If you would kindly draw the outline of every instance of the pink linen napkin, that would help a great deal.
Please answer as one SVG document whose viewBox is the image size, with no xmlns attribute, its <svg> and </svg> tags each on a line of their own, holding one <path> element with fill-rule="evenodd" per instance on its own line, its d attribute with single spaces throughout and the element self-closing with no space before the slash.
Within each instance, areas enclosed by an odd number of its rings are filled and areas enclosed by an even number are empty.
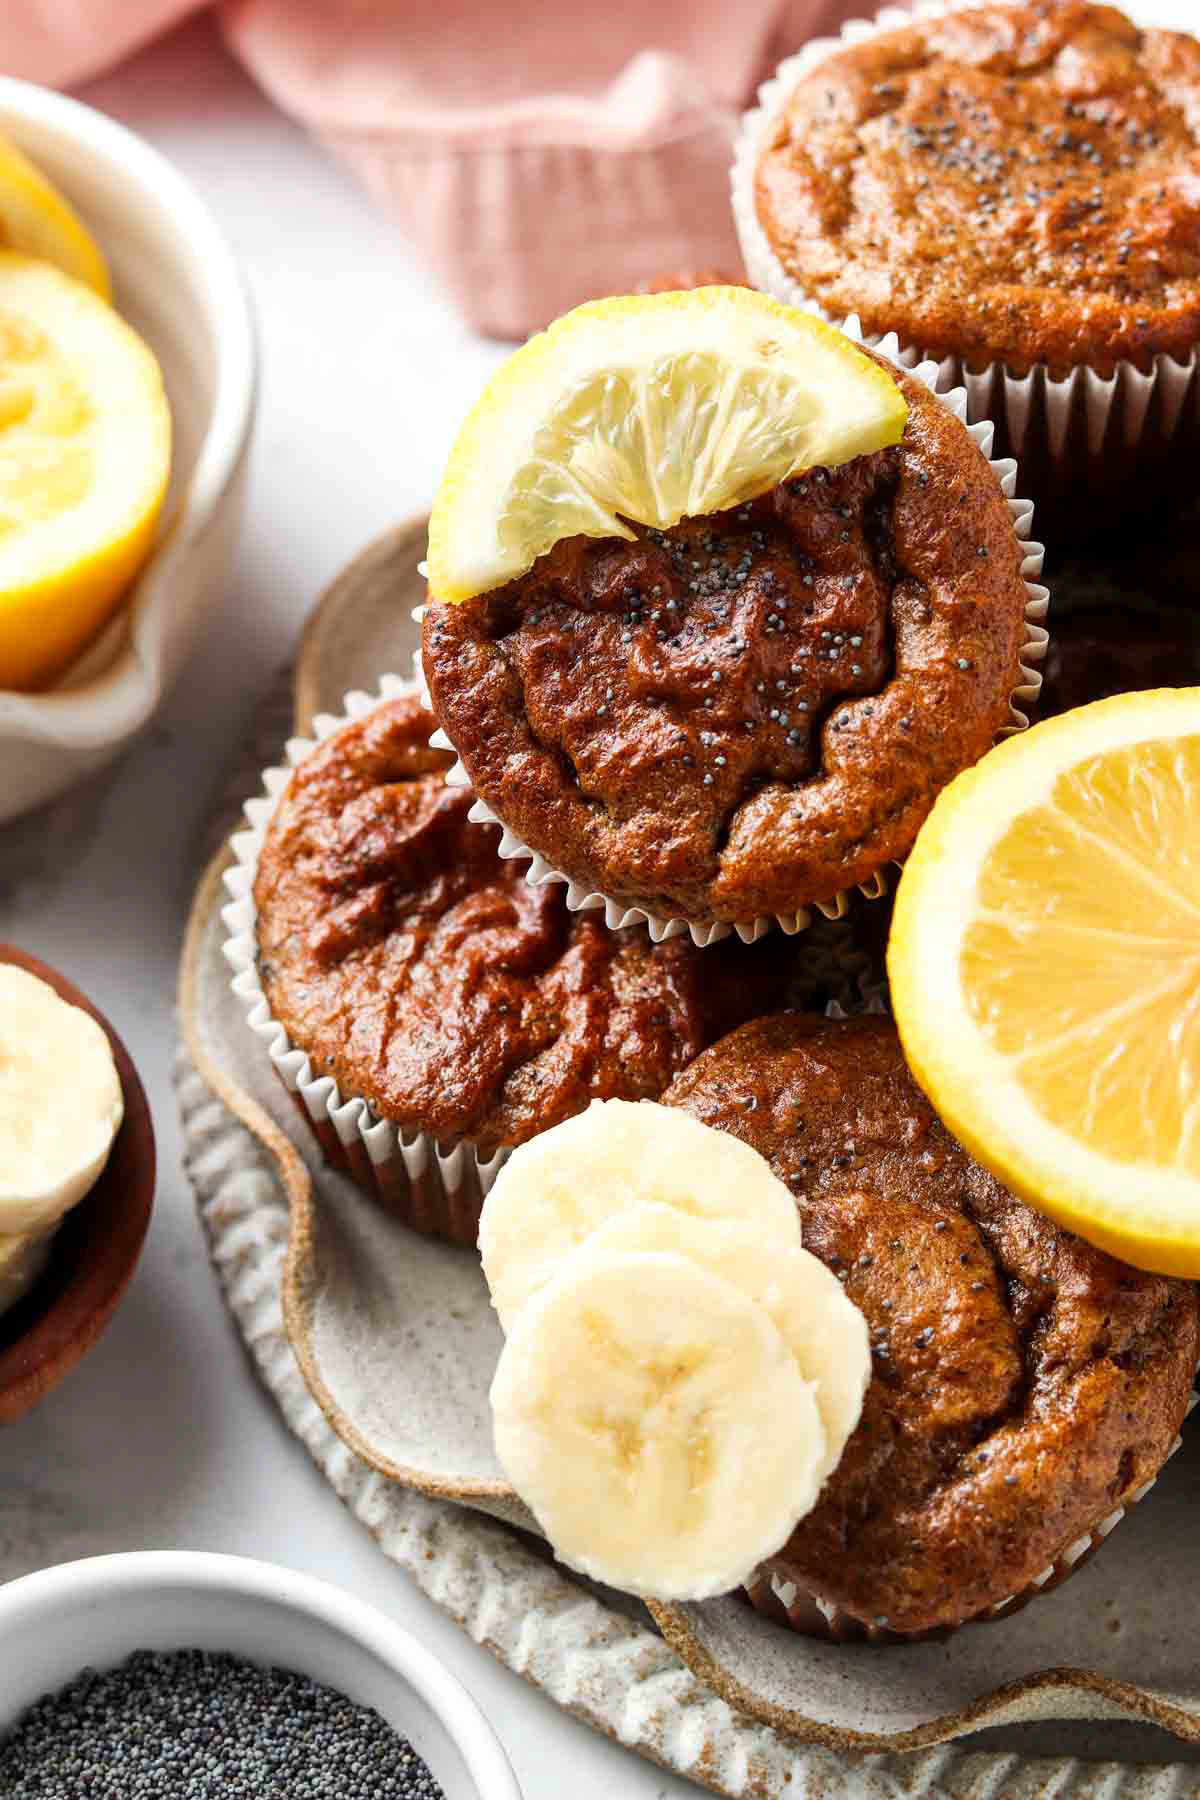
<svg viewBox="0 0 1200 1800">
<path fill-rule="evenodd" d="M 266 91 L 350 165 L 428 257 L 458 305 L 478 330 L 518 338 L 585 297 L 628 290 L 664 268 L 740 268 L 728 197 L 731 143 L 738 114 L 775 62 L 804 39 L 831 29 L 860 8 L 851 0 L 593 0 L 525 10 L 488 0 L 226 0 L 220 12 L 227 39 Z M 203 0 L 9 0 L 0 10 L 0 66 L 46 83 L 69 84 L 110 64 L 183 16 Z"/>
</svg>

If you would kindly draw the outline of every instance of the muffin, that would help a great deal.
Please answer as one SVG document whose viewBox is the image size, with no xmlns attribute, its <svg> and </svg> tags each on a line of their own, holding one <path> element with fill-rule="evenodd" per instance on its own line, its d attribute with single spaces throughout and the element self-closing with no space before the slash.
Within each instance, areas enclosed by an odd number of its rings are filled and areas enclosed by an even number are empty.
<svg viewBox="0 0 1200 1800">
<path fill-rule="evenodd" d="M 1049 493 L 1094 497 L 1100 480 L 1117 496 L 1153 453 L 1196 440 L 1200 397 L 1195 351 L 1200 343 L 1200 42 L 1185 33 L 1139 29 L 1114 8 L 1084 0 L 1030 0 L 935 13 L 849 41 L 813 45 L 783 66 L 744 125 L 735 172 L 735 210 L 751 280 L 786 299 L 814 301 L 834 319 L 856 312 L 869 338 L 895 332 L 903 349 L 942 359 L 945 377 L 967 380 L 974 414 L 997 421 L 999 451 L 1021 456 L 1023 481 L 1041 505 Z"/>
<path fill-rule="evenodd" d="M 604 896 L 614 920 L 629 911 L 658 925 L 685 919 L 699 943 L 735 927 L 751 936 L 773 916 L 794 931 L 814 908 L 842 911 L 849 889 L 882 892 L 887 866 L 904 858 L 938 791 L 1016 722 L 1013 695 L 1037 693 L 1022 656 L 1040 655 L 1044 636 L 1026 617 L 1044 609 L 1044 591 L 1026 588 L 1027 555 L 996 473 L 953 413 L 918 380 L 896 372 L 910 411 L 901 443 L 830 470 L 813 469 L 742 506 L 659 530 L 635 526 L 636 540 L 564 538 L 519 579 L 455 606 L 433 602 L 424 610 L 422 656 L 434 712 L 483 803 L 550 872 L 574 884 L 572 897 Z"/>
<path fill-rule="evenodd" d="M 1176 1442 L 1200 1351 L 1200 1303 L 1192 1283 L 1139 1273 L 1056 1227 L 1009 1194 L 949 1136 L 909 1074 L 891 1021 L 863 1015 L 842 1022 L 796 1012 L 755 1019 L 703 1053 L 662 1097 L 757 1148 L 796 1195 L 805 1245 L 836 1273 L 869 1322 L 874 1368 L 860 1423 L 814 1509 L 749 1590 L 754 1604 L 806 1632 L 907 1639 L 993 1616 L 1071 1572 L 1153 1480 Z"/>
<path fill-rule="evenodd" d="M 560 889 L 531 887 L 518 863 L 497 858 L 495 829 L 469 820 L 472 793 L 444 782 L 450 758 L 427 744 L 434 722 L 411 691 L 400 691 L 328 736 L 299 763 L 265 826 L 238 846 L 253 876 L 254 941 L 230 958 L 244 965 L 239 992 L 260 1009 L 255 1023 L 330 1159 L 415 1228 L 473 1245 L 484 1188 L 511 1147 L 581 1110 L 594 1098 L 654 1098 L 704 1046 L 789 991 L 787 967 L 770 948 L 726 944 L 706 959 L 682 937 L 654 947 L 641 930 L 610 933 L 596 916 L 569 914 Z"/>
</svg>

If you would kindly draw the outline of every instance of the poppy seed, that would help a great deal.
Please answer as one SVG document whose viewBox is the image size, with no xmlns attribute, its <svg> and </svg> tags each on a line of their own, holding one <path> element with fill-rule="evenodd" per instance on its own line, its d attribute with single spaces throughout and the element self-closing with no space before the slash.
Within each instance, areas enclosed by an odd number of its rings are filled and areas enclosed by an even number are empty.
<svg viewBox="0 0 1200 1800">
<path fill-rule="evenodd" d="M 255 1800 L 327 1800 L 444 1800 L 442 1788 L 419 1755 L 378 1713 L 303 1675 L 272 1667 L 261 1667 L 225 1652 L 142 1650 L 111 1670 L 83 1669 L 69 1684 L 33 1703 L 0 1744 L 0 1790 L 11 1800 L 79 1800 L 86 1795 L 121 1795 L 126 1800 L 226 1800 L 233 1795 L 255 1796 Z"/>
</svg>

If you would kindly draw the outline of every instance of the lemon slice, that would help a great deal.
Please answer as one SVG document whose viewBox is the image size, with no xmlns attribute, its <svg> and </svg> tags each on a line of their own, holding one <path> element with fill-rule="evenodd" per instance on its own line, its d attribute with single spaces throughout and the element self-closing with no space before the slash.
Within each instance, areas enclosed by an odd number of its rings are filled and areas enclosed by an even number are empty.
<svg viewBox="0 0 1200 1800">
<path fill-rule="evenodd" d="M 111 300 L 111 284 L 103 255 L 74 210 L 28 158 L 10 142 L 0 136 L 0 247 L 44 259 L 93 289 L 102 299 Z"/>
<path fill-rule="evenodd" d="M 1078 709 L 1008 740 L 943 791 L 918 838 L 901 879 L 888 954 L 894 1008 L 906 1055 L 939 1113 L 975 1156 L 1035 1207 L 1100 1247 L 1150 1271 L 1198 1277 L 1200 1268 L 1200 688 L 1123 695 Z"/>
<path fill-rule="evenodd" d="M 683 292 L 604 300 L 578 307 L 527 343 L 496 373 L 459 432 L 434 504 L 429 533 L 429 583 L 434 597 L 458 602 L 516 578 L 562 538 L 574 535 L 633 539 L 629 521 L 659 528 L 738 505 L 809 466 L 833 466 L 900 441 L 908 410 L 895 380 L 845 336 L 814 317 L 744 288 L 712 287 Z"/>
<path fill-rule="evenodd" d="M 112 614 L 149 549 L 167 486 L 170 456 L 170 418 L 158 365 L 146 345 L 95 292 L 46 263 L 3 250 L 0 254 L 0 688 L 35 689 L 55 679 Z"/>
</svg>

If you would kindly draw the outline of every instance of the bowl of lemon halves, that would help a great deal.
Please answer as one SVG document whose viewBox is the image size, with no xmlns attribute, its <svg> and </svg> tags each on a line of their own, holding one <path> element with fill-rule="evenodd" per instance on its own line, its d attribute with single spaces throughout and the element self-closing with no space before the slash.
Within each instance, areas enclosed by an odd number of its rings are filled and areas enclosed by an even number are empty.
<svg viewBox="0 0 1200 1800">
<path fill-rule="evenodd" d="M 43 803 L 108 761 L 148 721 L 197 639 L 204 616 L 227 585 L 240 521 L 256 384 L 255 336 L 242 276 L 207 208 L 166 159 L 117 123 L 71 99 L 14 79 L 0 79 L 0 823 Z"/>
</svg>

